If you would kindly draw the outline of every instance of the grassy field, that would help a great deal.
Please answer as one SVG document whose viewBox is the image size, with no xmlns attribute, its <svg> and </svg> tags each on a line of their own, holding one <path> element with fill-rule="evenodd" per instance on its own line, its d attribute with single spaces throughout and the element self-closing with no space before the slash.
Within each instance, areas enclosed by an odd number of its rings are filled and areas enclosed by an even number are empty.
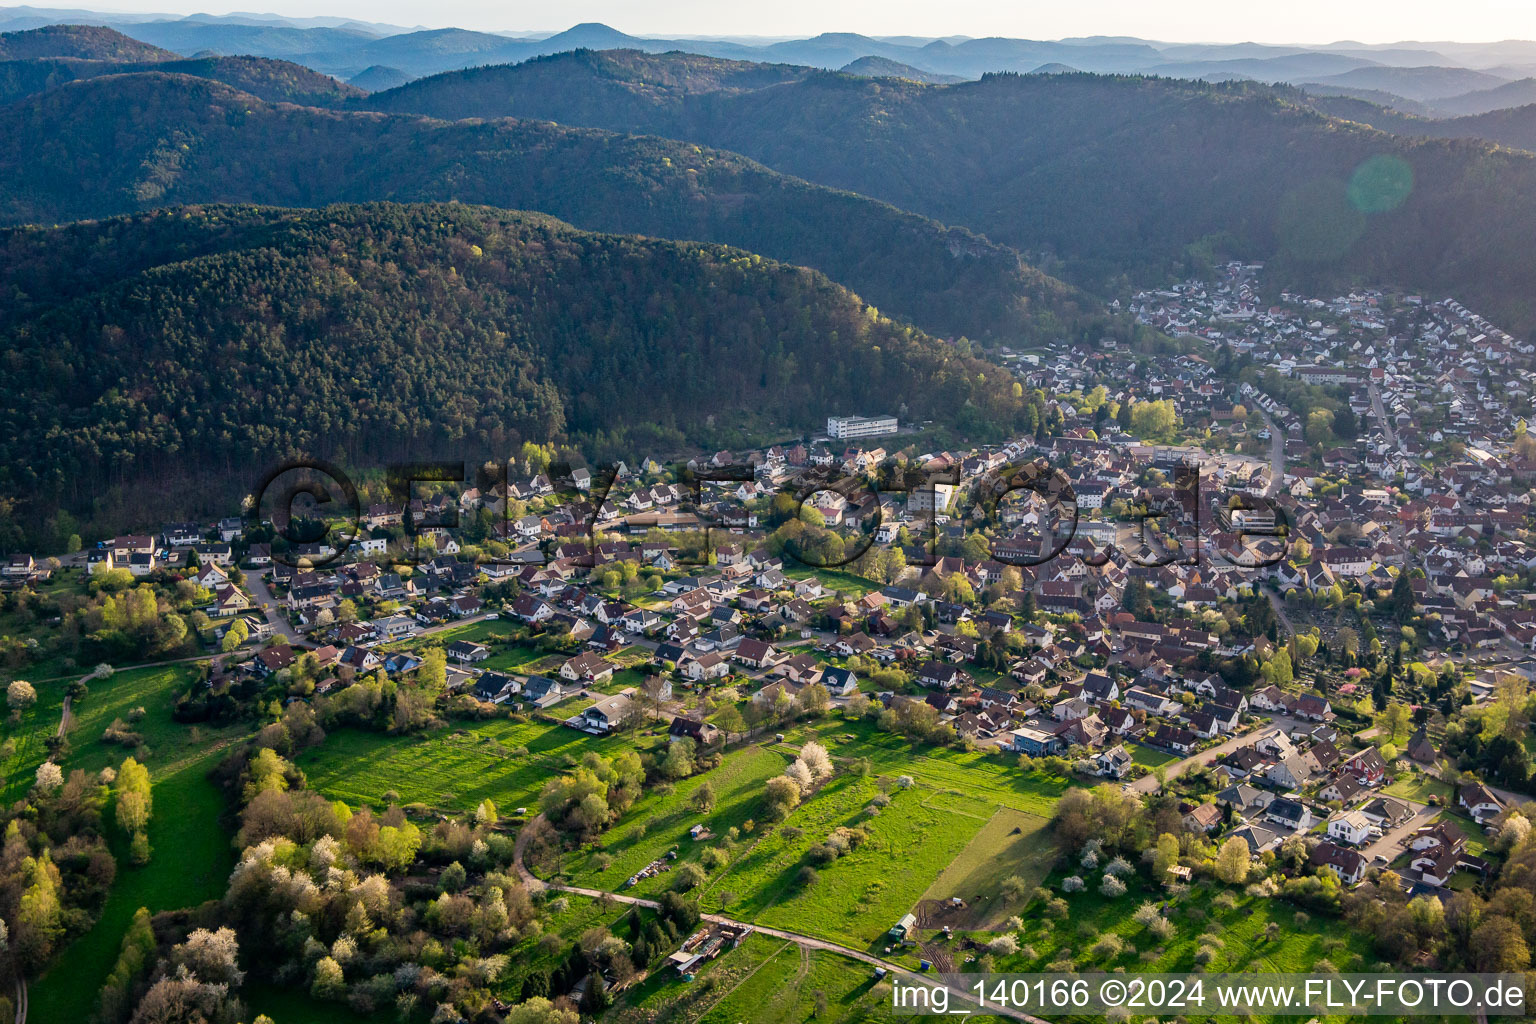
<svg viewBox="0 0 1536 1024">
<path fill-rule="evenodd" d="M 1000 808 L 922 895 L 924 899 L 944 900 L 956 895 L 967 900 L 971 908 L 971 918 L 979 929 L 995 927 L 1007 916 L 1008 909 L 998 895 L 1001 881 L 1011 876 L 1019 876 L 1032 888 L 1043 880 L 1055 858 L 1055 852 L 1044 832 L 1049 819 L 1008 808 Z"/>
<path fill-rule="evenodd" d="M 1142 901 L 1166 902 L 1168 895 L 1137 876 L 1129 879 L 1129 892 L 1115 899 L 1098 893 L 1098 872 L 1080 872 L 1089 884 L 1085 891 L 1064 897 L 1069 905 L 1069 917 L 1057 921 L 1040 912 L 1037 903 L 1024 914 L 1025 928 L 1020 934 L 1021 953 L 998 959 L 996 970 L 1007 972 L 1037 971 L 1060 959 L 1071 960 L 1079 970 L 1125 969 L 1140 972 L 1184 972 L 1195 967 L 1197 952 L 1204 946 L 1214 951 L 1207 972 L 1310 972 L 1324 960 L 1343 972 L 1368 970 L 1374 961 L 1366 937 L 1341 928 L 1330 915 L 1299 913 L 1296 907 L 1274 898 L 1257 897 L 1204 880 L 1194 885 L 1188 895 L 1173 901 L 1163 913 L 1174 924 L 1175 932 L 1162 942 L 1131 918 Z M 1104 957 L 1091 952 L 1095 942 L 1108 933 L 1120 937 L 1125 949 L 1117 955 Z M 1280 926 L 1277 938 L 1265 938 L 1266 926 L 1273 921 Z M 1058 894 L 1062 877 L 1069 872 L 1060 871 L 1049 882 Z"/>
<path fill-rule="evenodd" d="M 1450 804 L 1453 800 L 1450 785 L 1421 772 L 1414 772 L 1401 775 L 1382 791 L 1387 794 L 1425 804 L 1430 796 L 1437 796 L 1443 804 Z"/>
<path fill-rule="evenodd" d="M 841 592 L 844 596 L 855 600 L 872 591 L 881 589 L 883 585 L 855 574 L 834 569 L 818 569 L 798 564 L 787 558 L 785 562 L 784 575 L 791 580 L 817 578 L 827 590 Z"/>
<path fill-rule="evenodd" d="M 874 948 L 892 923 L 914 907 L 940 876 L 950 870 L 950 884 L 985 886 L 1011 873 L 1037 877 L 1039 848 L 1031 842 L 1067 782 L 1023 771 L 998 758 L 937 748 L 923 749 L 866 725 L 833 718 L 787 730 L 785 741 L 733 751 L 715 772 L 683 782 L 669 792 L 648 794 L 602 841 L 601 850 L 578 854 L 563 866 L 575 884 L 614 889 L 645 866 L 676 848 L 679 863 L 699 860 L 706 849 L 715 848 L 729 857 L 697 891 L 705 910 L 829 938 L 861 948 Z M 838 773 L 776 826 L 765 821 L 764 785 L 797 755 L 800 744 L 814 738 L 826 745 L 838 766 Z M 833 863 L 817 867 L 818 879 L 807 886 L 799 877 L 812 852 L 835 828 L 867 825 L 870 840 Z M 707 778 L 716 795 L 716 807 L 704 816 L 688 810 L 691 797 Z M 653 896 L 673 885 L 674 874 L 665 872 L 639 882 L 633 894 Z M 696 843 L 688 837 L 688 828 L 702 821 L 717 838 Z M 733 844 L 723 838 L 732 826 L 742 830 Z M 887 798 L 890 802 L 870 816 L 868 807 Z M 911 788 L 897 786 L 899 776 L 911 776 Z M 993 879 L 985 877 L 989 868 L 1003 871 Z M 855 770 L 867 758 L 869 774 Z"/>
<path fill-rule="evenodd" d="M 598 868 L 591 853 L 567 866 L 575 884 L 616 890 L 632 875 L 677 846 L 680 861 L 697 860 L 709 843 L 694 843 L 687 833 L 692 824 L 703 822 L 716 837 L 752 818 L 761 819 L 764 788 L 767 779 L 782 773 L 791 759 L 777 751 L 754 746 L 732 752 L 717 770 L 681 782 L 669 795 L 648 794 L 604 837 L 602 853 L 613 861 L 607 869 Z M 687 807 L 691 796 L 707 780 L 717 796 L 714 808 L 708 815 L 694 812 Z M 671 876 L 664 874 L 642 882 L 636 892 L 653 892 L 666 888 Z"/>
<path fill-rule="evenodd" d="M 3 789 L 3 797 L 8 803 L 21 798 L 34 783 L 37 768 L 47 756 L 45 741 L 59 725 L 65 682 L 35 683 L 38 702 L 22 713 L 18 723 L 12 727 L 7 718 L 0 718 L 0 742 L 5 745 L 0 752 L 0 785 Z"/>
<path fill-rule="evenodd" d="M 813 1020 L 820 1024 L 851 1024 L 896 1021 L 888 1003 L 888 984 L 876 982 L 869 967 L 834 953 L 806 949 L 770 936 L 752 934 L 739 946 L 704 967 L 691 984 L 679 985 L 673 973 L 639 984 L 603 1019 L 610 1024 L 640 1024 L 658 1020 L 688 1021 L 692 1024 L 799 1024 Z"/>
<path fill-rule="evenodd" d="M 948 794 L 921 785 L 891 794 L 891 804 L 869 819 L 863 812 L 885 789 L 876 778 L 844 774 L 825 785 L 777 827 L 763 822 L 763 786 L 767 779 L 782 772 L 789 758 L 774 749 L 750 748 L 734 755 L 710 777 L 719 801 L 709 816 L 688 812 L 686 801 L 701 780 L 691 780 L 666 797 L 648 798 L 610 836 L 603 855 L 613 858 L 607 870 L 597 870 L 590 856 L 573 872 L 578 883 L 613 887 L 675 846 L 681 862 L 697 860 L 709 846 L 726 851 L 731 860 L 703 885 L 698 894 L 704 909 L 867 947 L 916 902 L 924 890 L 987 821 Z M 797 878 L 810 850 L 838 826 L 853 826 L 867 820 L 871 837 L 861 848 L 818 870 L 819 880 L 806 887 Z M 758 827 L 729 847 L 722 841 L 694 843 L 686 833 L 691 824 L 702 820 L 717 836 L 755 816 Z M 633 892 L 652 896 L 672 884 L 673 875 L 664 873 L 641 881 Z"/>
<path fill-rule="evenodd" d="M 247 1007 L 252 1020 L 258 1014 L 265 1014 L 277 1024 L 356 1024 L 379 1019 L 379 1014 L 367 1015 L 356 1013 L 346 1003 L 320 1000 L 313 997 L 304 986 L 282 985 L 248 980 L 241 988 L 238 994 Z"/>
<path fill-rule="evenodd" d="M 150 767 L 153 776 L 157 765 L 171 764 L 199 754 L 211 744 L 242 730 L 238 727 L 224 729 L 178 723 L 170 715 L 176 699 L 198 674 L 195 663 L 121 670 L 108 679 L 91 680 L 87 697 L 73 706 L 69 736 L 73 752 L 64 767 L 94 770 L 119 763 L 131 751 L 101 741 L 101 734 L 118 717 L 127 722 L 136 709 L 144 709 L 143 717 L 129 726 L 143 737 L 144 744 L 133 752 L 136 758 Z"/>
<path fill-rule="evenodd" d="M 464 814 L 488 796 L 505 812 L 520 806 L 534 806 L 545 782 L 565 771 L 569 764 L 590 749 L 607 755 L 635 743 L 633 738 L 598 738 L 562 726 L 539 722 L 514 722 L 502 718 L 464 727 L 448 727 L 418 736 L 394 736 L 348 729 L 329 734 L 324 744 L 304 753 L 298 761 L 313 788 L 333 798 L 379 807 L 386 803 L 386 794 L 393 791 L 400 803 L 423 803 L 440 810 Z"/>
<path fill-rule="evenodd" d="M 221 820 L 226 808 L 224 796 L 207 776 L 239 731 L 201 729 L 176 723 L 169 717 L 175 699 L 195 673 L 190 665 L 127 670 L 94 682 L 71 731 L 72 751 L 64 763 L 66 771 L 78 768 L 93 771 L 122 762 L 128 751 L 100 740 L 101 730 L 116 717 L 125 717 L 130 709 L 143 706 L 146 714 L 136 727 L 147 743 L 139 752 L 150 769 L 154 810 L 148 832 L 153 851 L 152 862 L 141 868 L 127 866 L 125 837 L 108 828 L 120 869 L 96 925 L 60 953 L 53 970 L 33 983 L 30 990 L 31 1019 L 39 1021 L 87 1020 L 96 1007 L 97 994 L 115 961 L 124 932 L 139 906 L 155 912 L 190 906 L 222 896 L 234 859 L 229 833 Z"/>
<path fill-rule="evenodd" d="M 732 1024 L 749 1020 L 757 1024 L 795 1024 L 812 1019 L 821 1022 L 859 1022 L 877 1018 L 883 1006 L 880 997 L 871 993 L 876 983 L 870 968 L 835 954 L 782 943 L 750 974 L 698 1018 L 698 1024 Z M 779 940 L 755 936 L 748 939 L 766 946 Z"/>
<path fill-rule="evenodd" d="M 972 801 L 972 812 L 988 817 L 996 805 L 1005 806 L 1047 817 L 1070 784 L 1067 779 L 1019 769 L 1014 759 L 980 752 L 966 752 L 937 747 L 919 747 L 904 738 L 880 731 L 873 725 L 865 721 L 850 722 L 834 717 L 792 729 L 786 735 L 786 742 L 796 750 L 801 742 L 813 739 L 824 744 L 835 759 L 851 760 L 868 757 L 876 774 L 909 775 L 931 787 Z"/>
<path fill-rule="evenodd" d="M 1131 753 L 1134 763 L 1145 767 L 1151 770 L 1181 760 L 1177 755 L 1163 751 L 1138 743 L 1126 743 L 1127 750 Z"/>
<path fill-rule="evenodd" d="M 892 803 L 870 819 L 860 813 L 880 790 L 874 779 L 845 776 L 835 779 L 791 816 L 785 824 L 804 831 L 797 839 L 787 828 L 778 829 L 723 872 L 704 897 L 706 906 L 718 903 L 727 912 L 766 924 L 825 937 L 859 948 L 877 949 L 887 929 L 914 906 L 922 894 L 986 821 L 966 801 L 933 799 L 937 794 L 920 785 L 890 794 Z M 866 820 L 871 836 L 860 848 L 817 870 L 820 878 L 803 886 L 797 877 L 809 850 L 839 825 L 852 826 Z M 727 903 L 724 893 L 738 894 Z"/>
</svg>

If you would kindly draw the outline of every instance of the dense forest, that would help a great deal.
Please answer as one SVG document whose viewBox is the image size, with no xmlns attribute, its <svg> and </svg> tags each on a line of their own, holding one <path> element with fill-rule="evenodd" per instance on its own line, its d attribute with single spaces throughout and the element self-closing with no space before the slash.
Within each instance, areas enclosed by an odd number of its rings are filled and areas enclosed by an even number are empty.
<svg viewBox="0 0 1536 1024">
<path fill-rule="evenodd" d="M 549 218 L 469 206 L 382 204 L 293 212 L 241 207 L 190 208 L 56 228 L 0 231 L 0 383 L 13 398 L 0 416 L 0 493 L 30 496 L 33 516 L 45 515 L 54 500 L 87 513 L 104 488 L 126 514 L 135 496 L 153 501 L 158 517 L 227 500 L 257 468 L 305 451 L 359 466 L 400 458 L 502 458 L 523 440 L 572 440 L 597 457 L 623 453 L 666 457 L 687 442 L 712 445 L 801 434 L 835 411 L 887 411 L 940 420 L 977 435 L 1036 429 L 1041 410 L 1003 370 L 881 316 L 820 274 L 727 248 L 579 232 Z"/>
<path fill-rule="evenodd" d="M 0 109 L 0 136 L 12 141 L 0 154 L 0 222 L 50 222 L 186 203 L 230 201 L 313 207 L 333 202 L 458 200 L 548 213 L 587 229 L 726 243 L 820 270 L 883 310 L 936 334 L 1013 341 L 1097 328 L 1081 311 L 1101 307 L 1021 261 L 1016 252 L 980 237 L 857 195 L 816 186 L 768 170 L 750 160 L 687 143 L 527 121 L 435 121 L 422 118 L 269 104 L 217 82 L 180 75 L 140 73 L 72 83 Z"/>
<path fill-rule="evenodd" d="M 1326 96 L 1308 97 L 1308 104 L 1333 117 L 1355 121 L 1385 131 L 1402 135 L 1441 138 L 1479 139 L 1529 151 L 1536 151 L 1536 103 L 1468 115 L 1435 119 L 1403 112 L 1364 98 Z"/>
<path fill-rule="evenodd" d="M 1325 117 L 1298 100 L 1294 90 L 1256 85 L 1078 74 L 998 75 L 951 86 L 810 72 L 768 88 L 707 90 L 711 77 L 733 81 L 715 67 L 698 76 L 666 64 L 694 66 L 709 58 L 610 51 L 556 55 L 520 65 L 444 74 L 370 97 L 368 105 L 447 116 L 512 115 L 673 136 L 742 153 L 775 169 L 830 186 L 858 191 L 1039 255 L 1043 266 L 1094 286 L 1184 270 L 1192 246 L 1274 261 L 1284 282 L 1320 290 L 1368 280 L 1457 295 L 1521 330 L 1536 327 L 1536 263 L 1508 258 L 1536 228 L 1536 158 L 1475 141 L 1403 139 Z"/>
<path fill-rule="evenodd" d="M 150 70 L 187 75 L 223 82 L 270 102 L 281 102 L 318 106 L 336 106 L 364 96 L 363 91 L 289 61 L 239 56 L 213 56 L 188 59 L 156 60 L 126 63 L 63 57 L 0 61 L 0 105 L 80 79 Z"/>
</svg>

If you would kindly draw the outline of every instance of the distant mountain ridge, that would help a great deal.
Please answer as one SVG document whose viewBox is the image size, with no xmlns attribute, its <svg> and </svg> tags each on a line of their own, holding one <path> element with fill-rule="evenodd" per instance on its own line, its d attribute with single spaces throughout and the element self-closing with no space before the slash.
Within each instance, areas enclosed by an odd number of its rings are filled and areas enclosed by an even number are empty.
<svg viewBox="0 0 1536 1024">
<path fill-rule="evenodd" d="M 0 104 L 73 81 L 107 75 L 152 71 L 185 75 L 222 82 L 270 102 L 284 102 L 331 108 L 365 96 L 365 91 L 291 62 L 259 57 L 216 57 L 181 59 L 172 55 L 171 59 L 149 62 L 118 63 L 60 57 L 0 62 Z"/>
<path fill-rule="evenodd" d="M 1371 46 L 1348 42 L 1309 47 L 1260 44 L 1181 44 L 1120 37 L 1062 39 L 877 37 L 844 31 L 769 43 L 743 39 L 686 39 L 636 36 L 599 23 L 584 23 L 550 35 L 484 32 L 456 29 L 403 29 L 342 19 L 284 19 L 270 16 L 159 18 L 31 9 L 8 20 L 0 8 L 0 29 L 32 27 L 49 18 L 58 23 L 85 21 L 117 27 L 135 38 L 189 56 L 202 51 L 291 59 L 344 79 L 378 63 L 400 68 L 415 77 L 484 64 L 514 62 L 577 48 L 635 49 L 656 53 L 678 50 L 708 56 L 771 63 L 789 63 L 832 70 L 866 58 L 890 60 L 928 74 L 976 79 L 989 72 L 1026 72 L 1056 62 L 1079 70 L 1113 74 L 1159 74 L 1197 79 L 1238 77 L 1294 84 L 1361 69 L 1458 65 L 1470 71 L 1510 79 L 1531 76 L 1536 65 L 1536 43 L 1519 41 L 1485 44 L 1430 43 Z"/>
<path fill-rule="evenodd" d="M 851 62 L 840 69 L 842 73 L 863 77 L 894 77 L 934 84 L 952 84 L 966 80 L 962 76 L 941 74 L 925 71 L 884 57 L 868 56 Z"/>
<path fill-rule="evenodd" d="M 949 87 L 791 70 L 771 88 L 699 91 L 710 76 L 692 77 L 691 68 L 712 59 L 607 51 L 550 57 L 509 68 L 490 68 L 427 79 L 359 102 L 395 111 L 416 109 L 437 117 L 515 115 L 631 132 L 652 132 L 739 152 L 788 174 L 881 199 L 947 223 L 965 225 L 1019 250 L 1062 257 L 1075 280 L 1100 283 L 1120 274 L 1183 273 L 1192 246 L 1211 244 L 1278 265 L 1296 286 L 1339 287 L 1362 281 L 1387 281 L 1465 296 L 1522 330 L 1536 329 L 1536 264 L 1497 255 L 1536 229 L 1536 162 L 1471 143 L 1397 139 L 1318 116 L 1297 91 L 1249 84 L 1209 85 L 1166 79 L 1085 75 L 998 75 Z M 1363 195 L 1355 173 L 1399 166 L 1393 192 Z M 745 82 L 750 66 L 736 66 L 730 80 Z"/>
<path fill-rule="evenodd" d="M 150 45 L 108 28 L 85 25 L 55 25 L 27 30 L 0 34 L 0 60 L 19 60 L 39 58 L 70 58 L 127 62 L 145 62 L 177 59 L 178 53 Z"/>
<path fill-rule="evenodd" d="M 140 72 L 71 83 L 0 108 L 0 135 L 15 142 L 0 152 L 0 222 L 42 222 L 106 216 L 172 204 L 235 200 L 289 206 L 317 206 L 335 202 L 460 200 L 549 213 L 588 229 L 725 243 L 820 270 L 881 308 L 938 333 L 1008 341 L 1058 336 L 1102 320 L 1096 303 L 1022 262 L 1016 252 L 963 229 L 955 229 L 862 196 L 817 186 L 769 170 L 742 157 L 675 140 L 630 136 L 539 121 L 500 120 L 448 122 L 419 117 L 272 105 L 220 83 L 181 75 Z"/>
</svg>

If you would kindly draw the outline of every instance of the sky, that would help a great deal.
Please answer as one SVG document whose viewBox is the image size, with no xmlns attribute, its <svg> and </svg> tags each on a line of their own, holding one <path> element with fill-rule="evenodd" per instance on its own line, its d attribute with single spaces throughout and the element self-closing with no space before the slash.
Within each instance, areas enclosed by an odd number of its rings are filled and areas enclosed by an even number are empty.
<svg viewBox="0 0 1536 1024">
<path fill-rule="evenodd" d="M 799 37 L 830 31 L 860 32 L 867 35 L 996 36 L 1048 39 L 1086 35 L 1128 35 L 1168 41 L 1215 42 L 1323 43 L 1344 40 L 1378 43 L 1407 40 L 1476 42 L 1516 38 L 1536 39 L 1536 0 L 1246 0 L 944 0 L 775 0 L 771 3 L 733 3 L 716 0 L 440 0 L 244 0 L 110 0 L 95 9 L 186 14 L 258 10 L 293 17 L 332 15 L 400 25 L 510 31 L 559 30 L 580 22 L 599 21 L 635 35 L 736 35 Z"/>
</svg>

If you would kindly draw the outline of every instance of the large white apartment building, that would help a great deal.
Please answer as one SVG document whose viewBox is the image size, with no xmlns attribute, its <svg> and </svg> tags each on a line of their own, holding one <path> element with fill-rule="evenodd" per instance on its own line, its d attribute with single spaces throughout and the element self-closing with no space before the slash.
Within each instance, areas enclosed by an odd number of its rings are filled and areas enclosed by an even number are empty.
<svg viewBox="0 0 1536 1024">
<path fill-rule="evenodd" d="M 898 432 L 898 419 L 893 416 L 864 417 L 856 416 L 838 417 L 834 416 L 827 419 L 827 433 L 832 439 L 847 440 L 894 434 Z"/>
</svg>

